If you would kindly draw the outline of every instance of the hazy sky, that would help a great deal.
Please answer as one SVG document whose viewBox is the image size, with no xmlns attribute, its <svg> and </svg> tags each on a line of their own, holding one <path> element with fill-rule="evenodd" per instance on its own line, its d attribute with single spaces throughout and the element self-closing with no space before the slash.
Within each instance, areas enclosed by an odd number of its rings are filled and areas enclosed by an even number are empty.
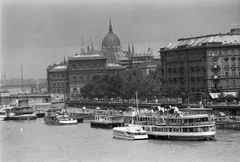
<svg viewBox="0 0 240 162">
<path fill-rule="evenodd" d="M 46 78 L 46 70 L 47 66 L 63 60 L 64 57 L 72 56 L 80 51 L 82 36 L 83 38 L 85 47 L 91 36 L 95 49 L 99 49 L 99 45 L 108 32 L 109 24 L 109 16 L 112 21 L 113 32 L 119 37 L 124 51 L 128 49 L 128 43 L 134 42 L 135 52 L 146 52 L 148 47 L 153 48 L 153 52 L 157 55 L 160 48 L 164 47 L 170 42 L 175 42 L 180 38 L 219 33 L 227 33 L 232 28 L 240 27 L 240 0 L 1 0 L 1 55 L 0 60 L 2 73 L 5 71 L 7 78 L 21 77 L 21 63 L 23 68 L 23 74 L 24 78 Z"/>
</svg>

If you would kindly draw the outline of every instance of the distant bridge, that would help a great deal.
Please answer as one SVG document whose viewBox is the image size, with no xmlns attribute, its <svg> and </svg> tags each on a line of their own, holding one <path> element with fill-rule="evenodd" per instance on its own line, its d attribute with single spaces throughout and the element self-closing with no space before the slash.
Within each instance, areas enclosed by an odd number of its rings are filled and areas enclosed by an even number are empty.
<svg viewBox="0 0 240 162">
<path fill-rule="evenodd" d="M 29 87 L 42 88 L 47 87 L 47 84 L 46 83 L 42 83 L 40 84 L 26 84 L 20 85 L 22 84 L 12 85 L 4 85 L 0 86 L 0 89 L 17 88 L 25 87 Z"/>
</svg>

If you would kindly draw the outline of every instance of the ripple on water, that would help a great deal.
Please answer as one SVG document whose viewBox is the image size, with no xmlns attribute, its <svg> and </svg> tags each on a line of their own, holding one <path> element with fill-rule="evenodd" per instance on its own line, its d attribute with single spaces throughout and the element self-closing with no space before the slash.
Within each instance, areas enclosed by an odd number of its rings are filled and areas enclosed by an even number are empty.
<svg viewBox="0 0 240 162">
<path fill-rule="evenodd" d="M 0 122 L 1 132 L 1 157 L 1 161 L 21 161 L 28 162 L 32 161 L 39 162 L 51 161 L 56 162 L 80 162 L 93 162 L 97 161 L 101 162 L 128 161 L 136 161 L 140 162 L 151 161 L 162 161 L 166 162 L 179 161 L 195 161 L 193 162 L 205 161 L 209 162 L 216 161 L 237 161 L 240 159 L 239 155 L 240 149 L 239 145 L 240 141 L 240 137 L 239 132 L 235 131 L 218 130 L 216 140 L 214 141 L 182 141 L 154 140 L 132 141 L 116 139 L 112 137 L 112 130 L 90 128 L 90 123 L 80 123 L 76 125 L 64 126 L 54 126 L 44 124 L 43 119 L 41 118 L 34 121 L 14 122 L 10 121 L 6 122 Z M 24 131 L 20 131 L 22 127 Z"/>
</svg>

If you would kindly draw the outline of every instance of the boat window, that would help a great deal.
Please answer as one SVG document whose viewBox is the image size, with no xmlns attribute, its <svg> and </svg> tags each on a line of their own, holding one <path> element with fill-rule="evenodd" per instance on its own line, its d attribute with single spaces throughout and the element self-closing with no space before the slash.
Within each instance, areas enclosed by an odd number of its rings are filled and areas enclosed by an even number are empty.
<svg viewBox="0 0 240 162">
<path fill-rule="evenodd" d="M 183 132 L 188 132 L 187 128 L 183 128 Z"/>
<path fill-rule="evenodd" d="M 157 128 L 156 127 L 152 127 L 152 131 L 157 131 Z"/>
<path fill-rule="evenodd" d="M 189 128 L 189 132 L 194 132 L 194 128 Z"/>
<path fill-rule="evenodd" d="M 158 128 L 158 132 L 162 132 L 164 130 L 162 128 Z"/>
<path fill-rule="evenodd" d="M 189 119 L 189 123 L 193 123 L 193 119 Z"/>
</svg>

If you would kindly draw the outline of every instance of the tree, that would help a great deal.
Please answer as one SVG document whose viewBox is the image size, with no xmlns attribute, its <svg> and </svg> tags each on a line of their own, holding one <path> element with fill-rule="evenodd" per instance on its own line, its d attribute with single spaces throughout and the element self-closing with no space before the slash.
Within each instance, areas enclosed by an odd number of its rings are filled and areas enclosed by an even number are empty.
<svg viewBox="0 0 240 162">
<path fill-rule="evenodd" d="M 94 83 L 90 82 L 88 83 L 87 83 L 81 88 L 81 92 L 82 96 L 86 99 L 86 98 L 93 99 L 94 97 L 94 92 L 95 94 L 94 90 L 95 86 Z"/>
</svg>

